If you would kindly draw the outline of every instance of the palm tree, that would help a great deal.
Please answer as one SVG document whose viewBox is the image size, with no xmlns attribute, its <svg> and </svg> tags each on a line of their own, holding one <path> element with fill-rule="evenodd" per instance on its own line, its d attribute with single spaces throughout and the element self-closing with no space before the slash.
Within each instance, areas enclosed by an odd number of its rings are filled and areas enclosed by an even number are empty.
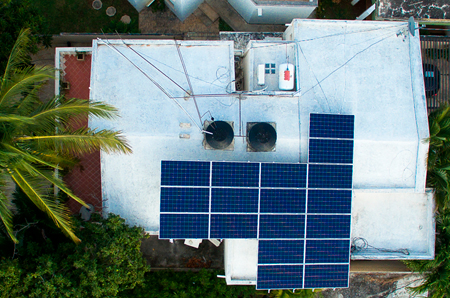
<svg viewBox="0 0 450 298">
<path fill-rule="evenodd" d="M 113 107 L 99 102 L 77 99 L 66 99 L 62 97 L 54 97 L 46 103 L 41 102 L 38 97 L 38 91 L 47 80 L 53 77 L 54 69 L 47 67 L 26 66 L 27 46 L 29 39 L 29 30 L 22 30 L 12 50 L 3 75 L 0 82 L 0 218 L 7 232 L 13 241 L 18 242 L 14 234 L 12 222 L 13 216 L 11 202 L 5 191 L 8 180 L 13 182 L 27 195 L 31 202 L 50 217 L 58 228 L 75 242 L 81 242 L 73 232 L 69 209 L 63 204 L 58 202 L 52 194 L 52 186 L 55 186 L 70 197 L 86 207 L 86 204 L 71 191 L 65 184 L 62 179 L 55 175 L 55 171 L 75 165 L 77 155 L 101 150 L 108 152 L 131 153 L 131 149 L 119 132 L 108 130 L 100 130 L 87 128 L 73 129 L 75 125 L 87 117 L 97 117 L 111 119 L 117 116 L 117 110 Z"/>
<path fill-rule="evenodd" d="M 429 122 L 430 136 L 427 140 L 429 143 L 429 149 L 427 165 L 427 187 L 434 188 L 436 204 L 436 234 L 435 257 L 433 260 L 415 260 L 405 262 L 409 269 L 424 274 L 424 281 L 421 285 L 411 288 L 412 292 L 416 294 L 421 294 L 428 292 L 429 297 L 448 297 L 450 290 L 450 209 L 450 106 L 444 106 L 429 114 Z"/>
<path fill-rule="evenodd" d="M 445 106 L 429 114 L 429 122 L 430 136 L 428 140 L 429 142 L 429 150 L 427 168 L 427 186 L 435 189 L 436 207 L 442 211 L 450 208 L 450 106 Z"/>
</svg>

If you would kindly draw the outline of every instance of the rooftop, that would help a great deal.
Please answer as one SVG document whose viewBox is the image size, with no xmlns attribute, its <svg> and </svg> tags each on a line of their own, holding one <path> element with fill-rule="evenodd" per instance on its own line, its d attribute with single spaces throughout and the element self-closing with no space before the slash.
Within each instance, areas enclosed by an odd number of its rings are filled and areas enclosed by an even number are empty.
<svg viewBox="0 0 450 298">
<path fill-rule="evenodd" d="M 297 163 L 308 163 L 309 113 L 326 113 L 355 115 L 352 232 L 352 237 L 362 237 L 374 246 L 393 250 L 407 249 L 410 255 L 367 250 L 351 258 L 381 259 L 433 258 L 434 246 L 433 204 L 432 195 L 425 190 L 427 144 L 422 141 L 428 136 L 427 116 L 419 37 L 411 35 L 406 22 L 390 22 L 295 20 L 287 29 L 281 42 L 268 41 L 254 42 L 247 49 L 243 57 L 262 57 L 277 65 L 286 58 L 286 44 L 295 68 L 296 91 L 282 94 L 269 90 L 236 92 L 234 84 L 234 54 L 233 41 L 96 40 L 92 47 L 91 98 L 109 103 L 117 107 L 122 117 L 114 122 L 90 121 L 90 127 L 111 128 L 122 130 L 132 144 L 134 154 L 127 156 L 101 154 L 103 201 L 107 211 L 119 214 L 131 224 L 140 225 L 156 235 L 159 230 L 161 173 L 161 160 L 241 161 Z M 246 258 L 248 267 L 244 268 L 237 260 L 245 258 L 237 253 L 242 250 L 253 256 L 257 255 L 253 240 L 226 240 L 225 263 L 228 278 L 248 283 L 255 280 L 254 256 Z M 251 121 L 276 123 L 277 139 L 275 152 L 252 152 L 247 150 L 247 126 Z M 209 150 L 204 145 L 204 135 L 201 131 L 212 118 L 230 122 L 234 128 L 233 150 Z M 243 64 L 243 72 L 252 73 L 256 63 Z"/>
</svg>

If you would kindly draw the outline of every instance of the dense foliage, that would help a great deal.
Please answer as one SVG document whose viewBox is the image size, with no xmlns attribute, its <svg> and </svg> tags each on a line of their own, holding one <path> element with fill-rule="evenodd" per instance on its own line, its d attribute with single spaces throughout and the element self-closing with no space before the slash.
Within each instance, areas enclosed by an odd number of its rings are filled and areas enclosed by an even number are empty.
<svg viewBox="0 0 450 298">
<path fill-rule="evenodd" d="M 228 297 L 232 298 L 247 297 L 255 297 L 256 293 L 255 286 L 227 286 L 225 280 L 217 278 L 217 274 L 223 274 L 223 272 L 202 269 L 198 272 L 189 271 L 177 272 L 169 270 L 155 271 L 150 272 L 145 275 L 145 282 L 131 291 L 125 291 L 120 297 L 152 298 L 151 297 L 165 298 L 180 297 L 178 298 L 199 297 L 223 298 Z"/>
<path fill-rule="evenodd" d="M 128 28 L 126 32 L 139 32 L 139 23 L 138 25 L 139 13 L 127 0 L 102 0 L 102 7 L 97 10 L 93 8 L 93 0 L 33 0 L 33 5 L 48 22 L 48 31 L 52 34 L 59 34 L 64 32 L 69 33 L 101 33 L 107 27 L 111 27 L 110 22 L 119 22 L 122 16 L 127 15 L 131 18 L 132 23 L 127 26 Z M 115 16 L 108 16 L 106 13 L 107 8 L 111 6 L 117 9 Z"/>
<path fill-rule="evenodd" d="M 150 270 L 140 252 L 141 239 L 143 235 L 143 229 L 126 225 L 124 220 L 116 215 L 110 215 L 106 220 L 95 214 L 91 222 L 84 222 L 78 219 L 75 220 L 75 231 L 83 241 L 79 246 L 66 238 L 58 238 L 56 234 L 44 234 L 45 225 L 37 223 L 28 226 L 21 237 L 21 241 L 15 248 L 15 252 L 8 250 L 1 250 L 2 256 L 0 260 L 0 292 L 4 297 L 117 297 L 121 291 L 132 289 L 143 282 L 145 273 Z"/>
<path fill-rule="evenodd" d="M 31 0 L 0 0 L 0 73 L 3 73 L 10 53 L 20 32 L 23 27 L 29 28 L 32 35 L 27 50 L 31 53 L 36 53 L 38 49 L 38 44 L 42 43 L 47 46 L 50 46 L 51 36 L 46 34 L 48 33 L 48 27 L 46 18 L 41 15 Z M 26 62 L 30 63 L 30 58 L 26 56 Z"/>
<path fill-rule="evenodd" d="M 430 297 L 448 297 L 450 294 L 450 187 L 450 107 L 443 107 L 429 114 L 429 126 L 430 132 L 429 145 L 427 181 L 427 187 L 434 188 L 435 192 L 436 206 L 436 236 L 435 259 L 427 261 L 411 261 L 405 262 L 413 271 L 423 273 L 425 279 L 423 284 L 411 289 L 416 293 L 424 293 L 428 291 Z"/>
<path fill-rule="evenodd" d="M 0 218 L 10 237 L 17 242 L 14 236 L 12 221 L 13 215 L 8 194 L 8 186 L 14 183 L 28 196 L 29 200 L 41 210 L 46 213 L 61 230 L 74 241 L 79 242 L 78 238 L 73 232 L 68 208 L 55 199 L 52 194 L 54 185 L 69 197 L 86 206 L 88 206 L 68 188 L 60 177 L 55 175 L 55 170 L 62 170 L 75 164 L 79 155 L 85 153 L 93 152 L 100 149 L 106 152 L 115 152 L 130 153 L 131 149 L 119 132 L 108 130 L 98 130 L 85 127 L 79 128 L 87 117 L 96 117 L 110 119 L 117 116 L 117 110 L 113 107 L 99 102 L 77 99 L 66 99 L 62 97 L 55 97 L 44 103 L 39 99 L 38 94 L 40 89 L 54 73 L 54 69 L 47 67 L 26 66 L 26 60 L 30 39 L 29 30 L 24 30 L 20 34 L 12 50 L 3 74 L 0 78 Z"/>
</svg>

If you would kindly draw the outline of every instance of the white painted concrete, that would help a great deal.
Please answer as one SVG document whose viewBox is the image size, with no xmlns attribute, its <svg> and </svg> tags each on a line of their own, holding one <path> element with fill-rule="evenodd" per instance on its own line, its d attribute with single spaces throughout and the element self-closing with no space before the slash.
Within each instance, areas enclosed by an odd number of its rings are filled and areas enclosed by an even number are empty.
<svg viewBox="0 0 450 298">
<path fill-rule="evenodd" d="M 226 281 L 228 285 L 256 285 L 258 253 L 258 241 L 254 239 L 228 239 L 224 241 L 225 245 L 224 256 L 224 262 Z"/>
<path fill-rule="evenodd" d="M 131 156 L 101 154 L 103 199 L 106 210 L 121 215 L 131 224 L 141 226 L 155 234 L 159 228 L 160 160 L 196 160 L 282 162 L 307 162 L 308 146 L 309 114 L 313 112 L 355 114 L 354 184 L 355 194 L 353 213 L 352 236 L 366 238 L 374 247 L 389 248 L 407 248 L 411 253 L 410 258 L 431 258 L 433 254 L 434 224 L 431 194 L 425 193 L 427 143 L 422 142 L 428 135 L 426 105 L 423 81 L 419 38 L 410 36 L 407 22 L 384 22 L 295 20 L 286 31 L 284 38 L 295 42 L 294 60 L 296 65 L 297 91 L 286 94 L 236 93 L 234 89 L 234 51 L 232 42 L 206 41 L 182 41 L 180 47 L 197 100 L 201 121 L 192 98 L 184 98 L 185 92 L 189 87 L 174 41 L 136 40 L 124 41 L 178 84 L 180 88 L 120 41 L 95 41 L 92 49 L 91 98 L 109 103 L 117 107 L 122 117 L 113 121 L 104 122 L 93 119 L 90 123 L 92 127 L 120 129 L 125 133 L 135 151 Z M 257 250 L 253 240 L 225 240 L 227 281 L 239 283 L 253 283 L 255 279 Z M 204 150 L 201 129 L 211 115 L 217 120 L 233 121 L 235 131 L 234 151 Z M 276 122 L 278 138 L 275 152 L 253 153 L 246 151 L 246 122 Z M 403 258 L 375 250 L 365 250 L 363 258 L 372 259 Z M 173 99 L 165 95 L 149 78 L 158 83 Z M 244 60 L 244 66 L 253 71 L 253 62 Z M 285 47 L 281 45 L 279 56 L 286 52 Z M 179 138 L 180 134 L 190 135 L 190 138 Z"/>
<path fill-rule="evenodd" d="M 351 258 L 355 260 L 364 259 L 434 259 L 435 234 L 433 214 L 434 214 L 434 207 L 433 194 L 431 191 L 424 193 L 390 193 L 368 192 L 355 190 L 352 205 L 352 238 L 360 237 L 365 239 L 370 246 L 358 252 L 352 253 Z M 401 249 L 409 251 L 409 255 L 395 251 L 401 250 Z M 377 249 L 389 250 L 391 251 L 381 251 Z M 361 242 L 355 242 L 355 244 L 361 244 Z"/>
</svg>

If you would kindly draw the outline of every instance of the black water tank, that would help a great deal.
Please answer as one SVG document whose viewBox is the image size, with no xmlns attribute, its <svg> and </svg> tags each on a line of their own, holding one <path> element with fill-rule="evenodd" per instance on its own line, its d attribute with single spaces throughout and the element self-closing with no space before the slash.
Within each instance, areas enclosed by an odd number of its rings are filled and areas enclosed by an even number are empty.
<svg viewBox="0 0 450 298">
<path fill-rule="evenodd" d="M 277 137 L 276 131 L 271 124 L 262 122 L 263 123 L 258 123 L 253 126 L 250 130 L 248 134 L 248 140 L 249 144 L 254 151 L 261 152 L 265 152 L 272 151 L 275 146 L 276 141 Z"/>
<path fill-rule="evenodd" d="M 205 133 L 206 137 L 206 141 L 212 148 L 217 149 L 224 149 L 228 147 L 232 142 L 234 138 L 234 134 L 233 129 L 230 124 L 224 121 L 214 121 L 207 127 L 206 131 L 212 133 L 212 134 Z"/>
</svg>

